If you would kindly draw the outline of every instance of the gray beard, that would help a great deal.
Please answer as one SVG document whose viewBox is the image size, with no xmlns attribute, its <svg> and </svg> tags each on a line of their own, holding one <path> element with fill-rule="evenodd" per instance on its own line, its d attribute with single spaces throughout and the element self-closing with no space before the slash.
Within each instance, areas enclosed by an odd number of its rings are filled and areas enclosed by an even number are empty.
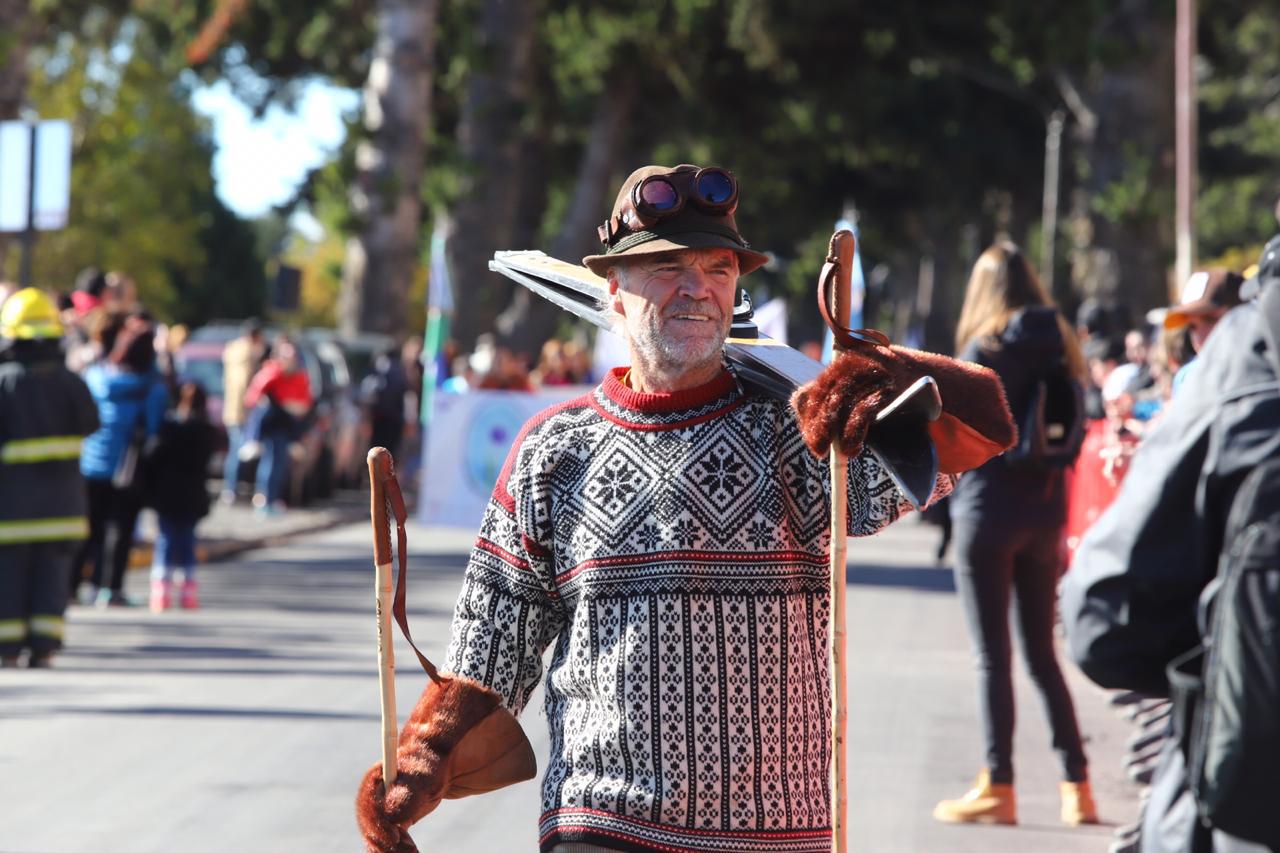
<svg viewBox="0 0 1280 853">
<path fill-rule="evenodd" d="M 660 377 L 677 377 L 691 371 L 706 369 L 721 362 L 724 341 L 729 331 L 729 317 L 722 318 L 720 333 L 717 338 L 700 339 L 695 343 L 683 343 L 668 336 L 663 332 L 661 316 L 653 315 L 646 324 L 643 333 L 633 338 L 632 343 L 638 359 L 643 362 L 648 372 Z"/>
</svg>

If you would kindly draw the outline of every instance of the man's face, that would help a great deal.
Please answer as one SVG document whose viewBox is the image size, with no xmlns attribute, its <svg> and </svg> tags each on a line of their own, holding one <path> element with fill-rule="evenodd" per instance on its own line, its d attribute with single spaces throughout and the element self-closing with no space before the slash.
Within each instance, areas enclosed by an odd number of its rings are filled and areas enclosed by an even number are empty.
<svg viewBox="0 0 1280 853">
<path fill-rule="evenodd" d="M 678 375 L 688 369 L 704 366 L 712 361 L 719 362 L 721 349 L 729 331 L 738 275 L 737 255 L 727 248 L 681 250 L 629 262 L 624 270 L 612 270 L 609 276 L 610 293 L 615 297 L 613 307 L 621 316 L 631 344 L 645 362 L 662 371 Z"/>
</svg>

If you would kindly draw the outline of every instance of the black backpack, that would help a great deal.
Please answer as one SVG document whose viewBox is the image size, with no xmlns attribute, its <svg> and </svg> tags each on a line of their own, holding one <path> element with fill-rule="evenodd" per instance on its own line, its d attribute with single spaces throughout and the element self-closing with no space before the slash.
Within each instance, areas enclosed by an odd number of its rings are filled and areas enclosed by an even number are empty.
<svg viewBox="0 0 1280 853">
<path fill-rule="evenodd" d="M 1167 670 L 1175 704 L 1175 724 L 1187 762 L 1190 786 L 1203 824 L 1280 851 L 1280 459 L 1271 459 L 1250 471 L 1231 502 L 1216 577 L 1202 593 L 1200 604 L 1201 645 L 1171 662 Z M 1280 329 L 1280 286 L 1272 285 L 1260 303 L 1267 319 L 1269 346 L 1280 378 L 1280 354 L 1275 347 Z"/>
<path fill-rule="evenodd" d="M 1008 464 L 1018 468 L 1057 469 L 1071 466 L 1078 455 L 1085 436 L 1085 404 L 1083 386 L 1070 375 L 1063 355 L 1039 368 L 1032 376 L 1025 405 L 1016 415 L 1019 442 L 1004 455 Z"/>
</svg>

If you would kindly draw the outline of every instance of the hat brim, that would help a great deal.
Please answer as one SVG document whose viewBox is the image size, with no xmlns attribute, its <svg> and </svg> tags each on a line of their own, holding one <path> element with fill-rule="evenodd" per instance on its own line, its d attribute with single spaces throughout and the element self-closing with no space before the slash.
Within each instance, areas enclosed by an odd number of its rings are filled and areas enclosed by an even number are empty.
<svg viewBox="0 0 1280 853">
<path fill-rule="evenodd" d="M 1163 326 L 1167 329 L 1176 329 L 1187 325 L 1193 317 L 1202 317 L 1224 312 L 1229 309 L 1229 306 L 1224 306 L 1205 300 L 1198 300 L 1193 302 L 1175 306 L 1169 308 L 1163 319 Z"/>
<path fill-rule="evenodd" d="M 644 242 L 620 252 L 585 256 L 581 262 L 598 276 L 605 277 L 609 267 L 616 265 L 620 259 L 659 254 L 689 249 L 724 248 L 735 252 L 739 258 L 739 276 L 744 276 L 767 264 L 770 259 L 768 255 L 748 249 L 721 235 L 705 232 L 692 231 L 668 235 Z"/>
</svg>

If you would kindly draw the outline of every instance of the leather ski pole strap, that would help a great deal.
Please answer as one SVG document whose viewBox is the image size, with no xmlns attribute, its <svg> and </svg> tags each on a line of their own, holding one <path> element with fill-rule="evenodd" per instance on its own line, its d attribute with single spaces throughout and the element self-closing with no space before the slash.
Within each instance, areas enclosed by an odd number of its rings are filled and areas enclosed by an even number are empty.
<svg viewBox="0 0 1280 853">
<path fill-rule="evenodd" d="M 835 347 L 842 350 L 855 348 L 861 344 L 888 346 L 890 342 L 889 338 L 879 331 L 870 329 L 853 330 L 844 325 L 843 317 L 837 317 L 833 312 L 833 297 L 837 294 L 849 294 L 855 238 L 849 230 L 841 230 L 834 233 L 830 241 L 827 255 L 819 278 L 818 299 L 820 314 L 833 335 Z M 849 309 L 842 299 L 841 312 Z"/>
<path fill-rule="evenodd" d="M 384 448 L 376 448 L 370 451 L 371 481 L 371 510 L 375 532 L 374 545 L 376 562 L 383 565 L 391 563 L 391 546 L 390 529 L 392 517 L 396 522 L 398 570 L 392 613 L 404 636 L 415 653 L 423 669 L 434 682 L 443 681 L 434 665 L 419 649 L 414 642 L 409 629 L 406 610 L 407 568 L 407 537 L 405 526 L 407 515 L 402 493 L 396 477 L 392 455 Z"/>
</svg>

